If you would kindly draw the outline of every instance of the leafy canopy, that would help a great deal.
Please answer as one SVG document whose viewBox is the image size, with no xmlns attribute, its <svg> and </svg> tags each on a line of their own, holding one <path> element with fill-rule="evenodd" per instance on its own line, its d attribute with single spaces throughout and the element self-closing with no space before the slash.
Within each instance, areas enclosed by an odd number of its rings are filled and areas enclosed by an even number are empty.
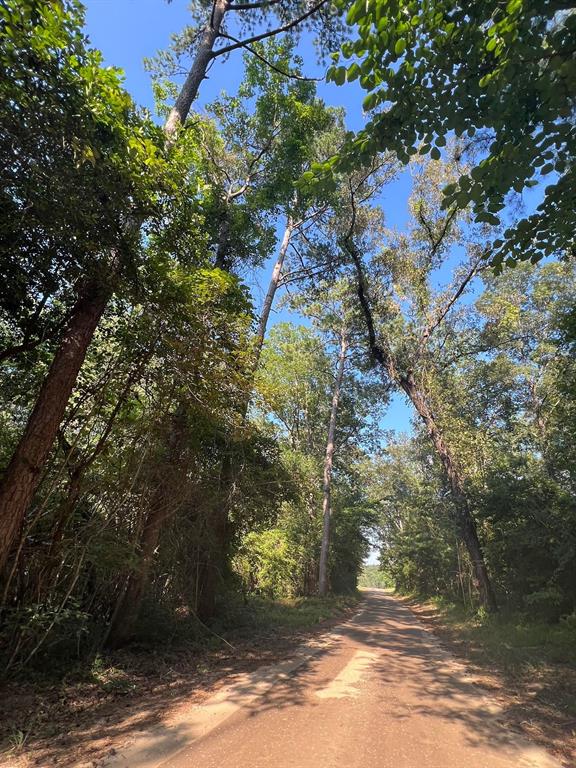
<svg viewBox="0 0 576 768">
<path fill-rule="evenodd" d="M 558 0 L 482 0 L 472 3 L 455 3 L 450 0 L 357 0 L 348 8 L 347 22 L 357 28 L 357 39 L 343 44 L 327 77 L 338 84 L 358 80 L 367 93 L 363 109 L 372 116 L 364 130 L 351 140 L 340 161 L 345 168 L 384 149 L 395 150 L 402 161 L 419 152 L 438 159 L 450 133 L 469 136 L 469 149 L 479 153 L 480 160 L 470 172 L 445 189 L 444 206 L 472 207 L 477 221 L 497 225 L 509 192 L 519 193 L 545 179 L 549 182 L 539 207 L 495 241 L 494 265 L 499 269 L 505 258 L 511 267 L 518 259 L 537 261 L 546 255 L 575 253 L 575 183 L 573 162 L 576 149 L 576 129 L 574 125 L 576 18 L 572 4 Z M 350 5 L 341 1 L 342 12 Z"/>
</svg>

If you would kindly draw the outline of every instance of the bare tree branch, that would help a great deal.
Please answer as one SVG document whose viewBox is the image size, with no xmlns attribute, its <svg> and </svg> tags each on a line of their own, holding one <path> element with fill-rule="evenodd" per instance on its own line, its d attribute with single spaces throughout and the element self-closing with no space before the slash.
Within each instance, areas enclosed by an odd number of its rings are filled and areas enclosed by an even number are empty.
<svg viewBox="0 0 576 768">
<path fill-rule="evenodd" d="M 303 14 L 287 23 L 276 28 L 259 34 L 246 39 L 218 49 L 211 52 L 210 58 L 215 58 L 219 56 L 225 55 L 233 51 L 246 46 L 291 30 L 312 16 L 329 1 L 327 0 L 321 0 Z"/>
<path fill-rule="evenodd" d="M 220 33 L 220 37 L 230 40 L 238 44 L 265 64 L 271 69 L 285 77 L 300 81 L 321 82 L 324 78 L 316 78 L 304 76 L 292 72 L 286 71 L 277 66 L 263 56 L 258 51 L 248 44 L 226 33 Z"/>
<path fill-rule="evenodd" d="M 431 335 L 443 321 L 453 306 L 461 296 L 472 279 L 477 275 L 481 268 L 482 262 L 486 259 L 487 253 L 483 252 L 466 274 L 457 289 L 437 313 L 435 319 L 428 323 L 422 334 L 419 345 L 419 354 L 423 351 L 424 346 Z"/>
<path fill-rule="evenodd" d="M 229 2 L 229 10 L 238 11 L 242 11 L 256 9 L 265 9 L 277 5 L 283 1 L 281 0 L 258 0 L 254 2 L 239 3 Z"/>
</svg>

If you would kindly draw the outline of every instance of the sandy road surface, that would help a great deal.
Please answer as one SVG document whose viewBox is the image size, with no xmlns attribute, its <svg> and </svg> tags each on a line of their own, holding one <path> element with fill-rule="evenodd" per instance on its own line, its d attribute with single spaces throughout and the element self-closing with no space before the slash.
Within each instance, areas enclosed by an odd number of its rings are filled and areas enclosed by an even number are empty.
<svg viewBox="0 0 576 768">
<path fill-rule="evenodd" d="M 113 762 L 119 768 L 288 768 L 548 768 L 560 765 L 543 750 L 507 731 L 499 724 L 497 706 L 466 677 L 464 668 L 455 662 L 402 603 L 383 591 L 369 591 L 359 613 L 330 636 L 325 646 L 279 666 L 251 676 L 219 693 L 208 705 L 190 711 L 179 725 L 164 732 L 145 735 Z"/>
</svg>

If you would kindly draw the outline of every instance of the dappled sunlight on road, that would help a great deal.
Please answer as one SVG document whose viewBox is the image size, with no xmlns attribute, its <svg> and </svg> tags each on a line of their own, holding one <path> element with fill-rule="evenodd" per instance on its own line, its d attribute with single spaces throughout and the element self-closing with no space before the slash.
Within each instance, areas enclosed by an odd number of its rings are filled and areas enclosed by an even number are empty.
<svg viewBox="0 0 576 768">
<path fill-rule="evenodd" d="M 316 644 L 302 647 L 297 654 L 279 665 L 263 668 L 219 692 L 203 706 L 191 709 L 175 727 L 141 737 L 132 748 L 108 765 L 174 768 L 189 768 L 200 765 L 206 768 L 264 768 L 268 766 L 299 768 L 350 766 L 360 768 L 554 768 L 559 765 L 540 748 L 535 747 L 503 727 L 498 707 L 467 675 L 465 669 L 443 650 L 434 636 L 424 628 L 404 604 L 383 590 L 368 590 L 359 614 Z"/>
</svg>

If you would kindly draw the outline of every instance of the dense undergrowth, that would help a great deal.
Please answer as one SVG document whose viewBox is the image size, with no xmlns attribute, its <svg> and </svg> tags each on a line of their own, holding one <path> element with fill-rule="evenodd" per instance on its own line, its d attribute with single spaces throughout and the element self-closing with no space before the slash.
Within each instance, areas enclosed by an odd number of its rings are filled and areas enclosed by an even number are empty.
<svg viewBox="0 0 576 768">
<path fill-rule="evenodd" d="M 555 622 L 544 622 L 525 613 L 503 612 L 493 616 L 464 607 L 461 603 L 454 603 L 442 598 L 434 598 L 430 600 L 437 610 L 439 619 L 457 634 L 460 641 L 465 644 L 470 654 L 477 660 L 496 664 L 500 668 L 513 675 L 528 672 L 535 666 L 546 664 L 566 664 L 576 667 L 576 616 L 572 615 Z M 576 694 L 572 705 L 576 715 Z"/>
<path fill-rule="evenodd" d="M 170 659 L 186 657 L 201 659 L 205 655 L 233 649 L 246 644 L 271 642 L 314 629 L 329 620 L 341 618 L 362 599 L 358 592 L 345 595 L 334 595 L 321 598 L 316 596 L 273 599 L 256 595 L 243 598 L 233 591 L 223 597 L 217 616 L 208 624 L 191 615 L 158 614 L 157 606 L 145 605 L 138 629 L 138 639 L 121 651 L 112 651 L 100 646 L 73 659 L 68 646 L 59 647 L 55 644 L 50 650 L 50 665 L 39 659 L 25 667 L 15 667 L 4 679 L 11 680 L 27 680 L 46 685 L 78 681 L 99 684 L 112 690 L 130 689 L 129 676 L 123 668 L 123 664 L 130 668 L 145 664 L 154 659 L 162 659 L 163 664 L 169 663 Z"/>
<path fill-rule="evenodd" d="M 167 623 L 164 638 L 154 634 L 121 650 L 96 652 L 73 663 L 69 658 L 54 658 L 52 665 L 39 665 L 25 670 L 17 677 L 0 681 L 0 755 L 10 761 L 25 755 L 33 764 L 74 766 L 89 753 L 100 758 L 108 754 L 110 743 L 103 734 L 124 733 L 127 721 L 136 716 L 140 727 L 158 722 L 175 706 L 199 702 L 228 677 L 280 661 L 298 645 L 350 614 L 361 597 L 355 593 L 345 596 L 272 599 L 257 597 L 240 600 L 233 596 L 221 608 L 219 621 L 209 628 L 185 616 L 174 626 Z M 151 625 L 154 630 L 158 623 L 155 619 Z"/>
</svg>

